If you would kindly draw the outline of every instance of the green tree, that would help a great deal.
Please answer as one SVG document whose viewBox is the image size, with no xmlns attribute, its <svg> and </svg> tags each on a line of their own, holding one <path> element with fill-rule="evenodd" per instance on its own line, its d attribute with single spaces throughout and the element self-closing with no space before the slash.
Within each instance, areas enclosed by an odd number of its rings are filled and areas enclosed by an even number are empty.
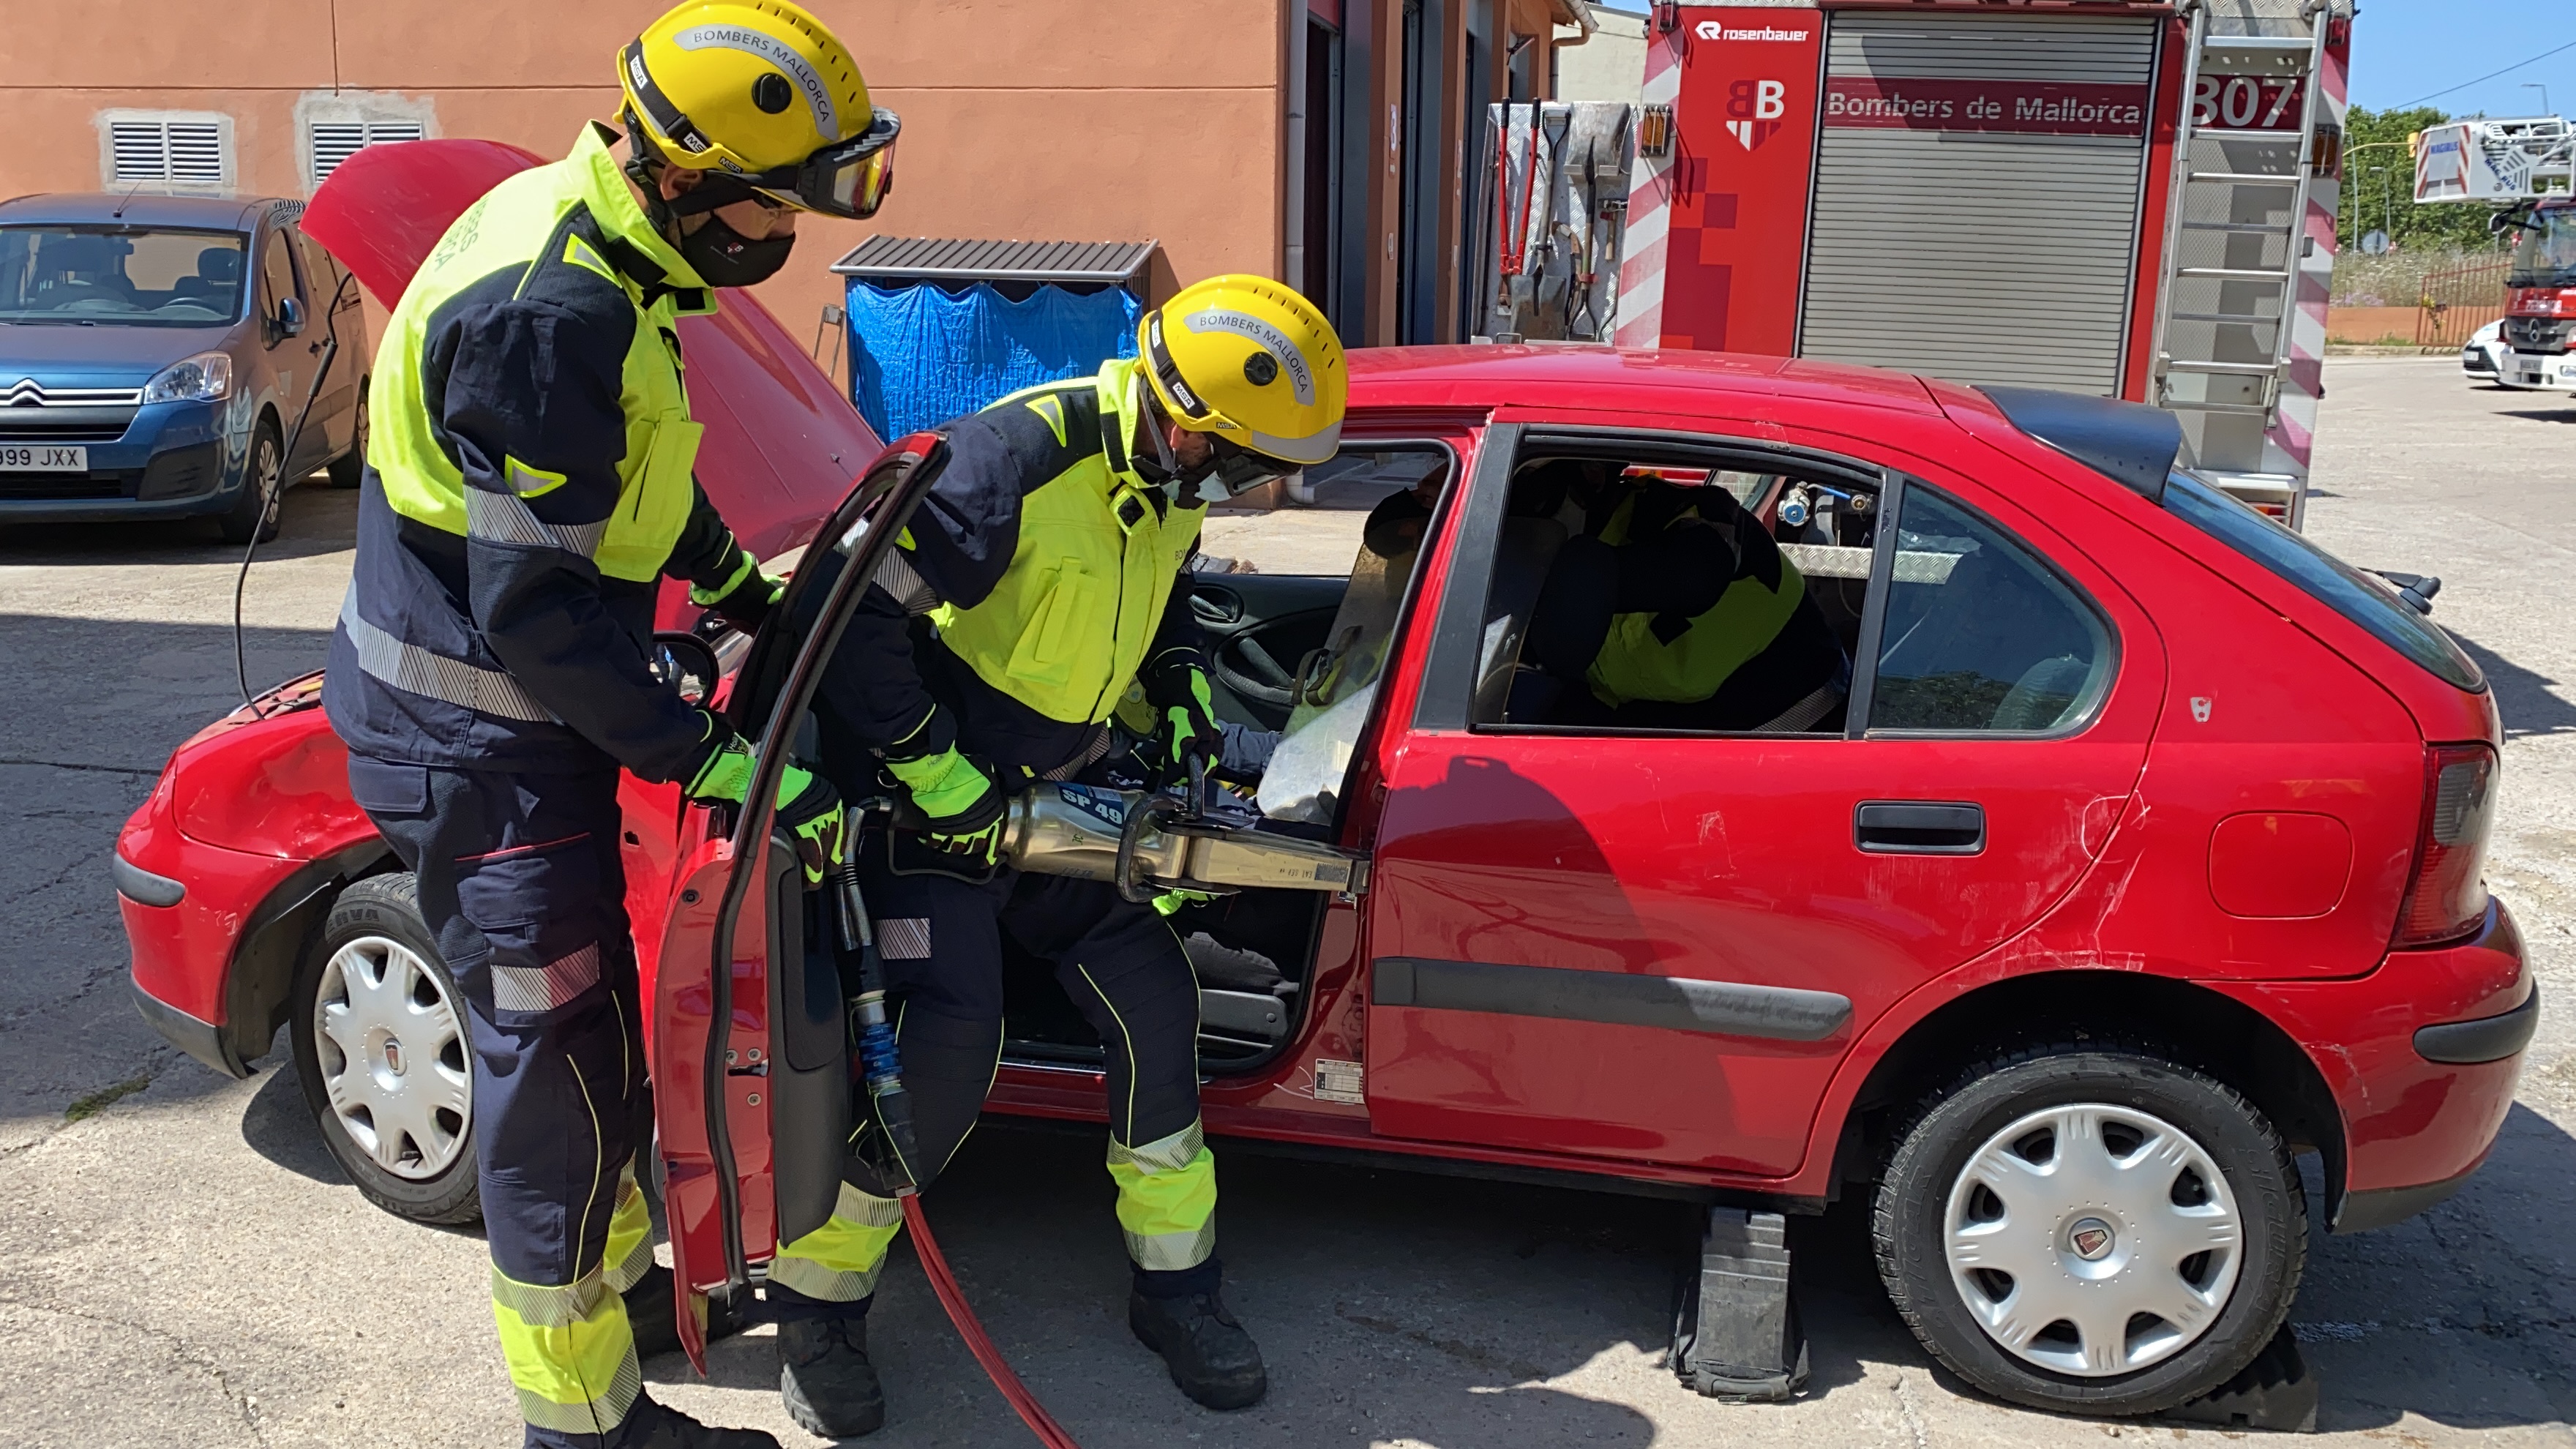
<svg viewBox="0 0 2576 1449">
<path fill-rule="evenodd" d="M 2494 207 L 2466 202 L 2418 205 L 2412 201 L 2413 161 L 2406 141 L 2411 134 L 2456 119 L 2434 107 L 2380 111 L 2354 106 L 2348 113 L 2345 129 L 2346 162 L 2341 186 L 2340 235 L 2345 250 L 2357 250 L 2358 239 L 2372 230 L 2386 230 L 2398 250 L 2492 249 L 2496 246 L 2487 223 Z"/>
</svg>

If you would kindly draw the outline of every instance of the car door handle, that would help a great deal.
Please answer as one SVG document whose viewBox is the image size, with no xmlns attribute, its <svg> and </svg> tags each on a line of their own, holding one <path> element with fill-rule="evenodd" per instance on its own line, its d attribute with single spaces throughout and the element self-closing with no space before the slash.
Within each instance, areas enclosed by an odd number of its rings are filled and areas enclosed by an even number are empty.
<svg viewBox="0 0 2576 1449">
<path fill-rule="evenodd" d="M 1872 801 L 1859 803 L 1854 814 L 1855 843 L 1862 852 L 1949 855 L 1981 854 L 1986 844 L 1985 818 L 1982 806 L 1972 803 L 1908 801 Z"/>
</svg>

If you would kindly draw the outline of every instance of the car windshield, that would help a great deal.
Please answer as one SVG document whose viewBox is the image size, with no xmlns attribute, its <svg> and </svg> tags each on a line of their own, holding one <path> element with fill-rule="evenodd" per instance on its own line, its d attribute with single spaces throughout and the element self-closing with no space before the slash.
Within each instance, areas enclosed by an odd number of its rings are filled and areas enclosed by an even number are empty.
<svg viewBox="0 0 2576 1449">
<path fill-rule="evenodd" d="M 51 225 L 0 227 L 0 322 L 84 325 L 200 327 L 233 321 L 240 315 L 247 237 L 235 232 Z"/>
<path fill-rule="evenodd" d="M 2188 470 L 2174 471 L 2164 497 L 2169 510 L 2306 592 L 2442 680 L 2467 691 L 2486 688 L 2478 668 L 2447 634 L 2397 598 L 2393 589 L 2262 514 Z"/>
<path fill-rule="evenodd" d="M 2521 228 L 2512 254 L 2506 285 L 2513 288 L 2576 286 L 2576 207 L 2553 207 L 2535 212 L 2528 224 Z"/>
</svg>

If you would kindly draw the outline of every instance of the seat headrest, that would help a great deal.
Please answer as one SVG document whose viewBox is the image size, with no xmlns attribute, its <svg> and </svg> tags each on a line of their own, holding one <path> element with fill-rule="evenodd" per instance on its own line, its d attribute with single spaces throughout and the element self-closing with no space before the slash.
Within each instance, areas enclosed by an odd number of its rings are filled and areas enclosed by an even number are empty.
<svg viewBox="0 0 2576 1449">
<path fill-rule="evenodd" d="M 96 234 L 73 233 L 50 239 L 44 244 L 40 256 L 40 263 L 45 266 L 80 272 L 117 272 L 126 249 L 113 238 Z"/>
<path fill-rule="evenodd" d="M 242 253 L 237 247 L 208 247 L 200 251 L 196 264 L 196 275 L 207 281 L 227 284 L 237 281 L 241 275 Z"/>
</svg>

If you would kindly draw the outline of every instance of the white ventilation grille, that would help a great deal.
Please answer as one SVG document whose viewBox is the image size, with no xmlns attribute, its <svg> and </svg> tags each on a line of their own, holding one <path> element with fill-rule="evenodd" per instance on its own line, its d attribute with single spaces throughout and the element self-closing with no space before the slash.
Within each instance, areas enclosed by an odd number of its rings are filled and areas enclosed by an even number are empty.
<svg viewBox="0 0 2576 1449">
<path fill-rule="evenodd" d="M 185 186 L 219 187 L 226 184 L 229 167 L 227 126 L 218 118 L 132 118 L 109 122 L 111 160 L 109 183 L 127 185 L 155 183 Z"/>
<path fill-rule="evenodd" d="M 423 139 L 425 127 L 417 121 L 316 121 L 310 124 L 311 185 L 320 186 L 344 160 L 367 146 Z"/>
</svg>

